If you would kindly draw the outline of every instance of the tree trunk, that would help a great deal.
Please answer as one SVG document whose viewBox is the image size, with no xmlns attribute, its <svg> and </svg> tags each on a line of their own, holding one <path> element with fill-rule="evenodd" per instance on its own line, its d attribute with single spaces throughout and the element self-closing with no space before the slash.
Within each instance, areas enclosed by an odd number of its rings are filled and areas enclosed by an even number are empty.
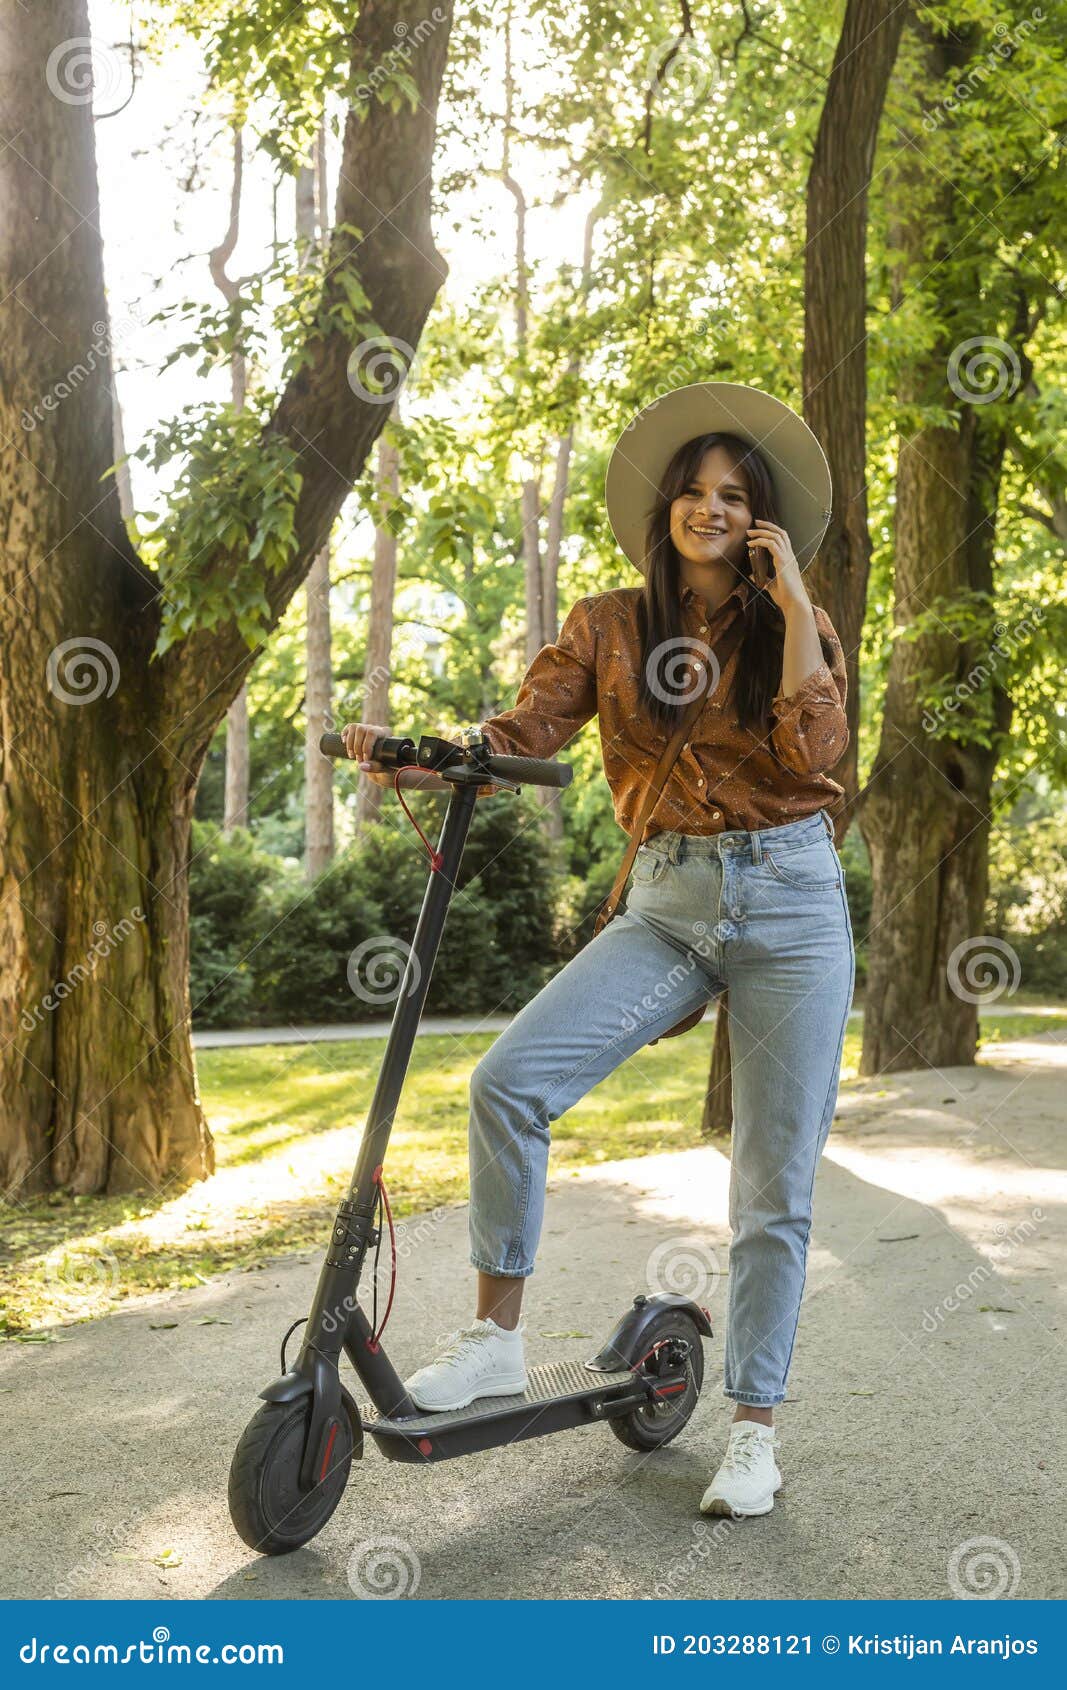
<svg viewBox="0 0 1067 1690">
<path fill-rule="evenodd" d="M 249 824 L 250 757 L 249 748 L 249 722 L 247 688 L 243 686 L 227 710 L 223 832 L 228 836 L 237 828 L 247 828 Z"/>
<path fill-rule="evenodd" d="M 943 622 L 934 622 L 914 641 L 897 638 L 892 647 L 879 750 L 858 815 L 871 860 L 873 887 L 861 1074 L 972 1063 L 976 1052 L 978 1018 L 974 971 L 995 950 L 983 935 L 992 785 L 998 750 L 927 731 L 929 721 L 913 685 L 920 671 L 962 681 L 989 663 L 989 647 L 957 640 Z M 991 591 L 992 529 L 1005 438 L 966 410 L 960 427 L 925 427 L 900 445 L 897 478 L 894 624 L 904 628 L 927 606 L 945 609 L 961 591 Z M 949 347 L 942 343 L 927 372 L 927 397 L 942 393 Z M 994 688 L 998 732 L 1007 732 L 1011 706 L 1001 688 Z"/>
<path fill-rule="evenodd" d="M 227 711 L 226 748 L 224 782 L 223 832 L 228 836 L 237 828 L 247 828 L 249 823 L 250 761 L 250 738 L 247 690 L 243 685 Z M 237 245 L 243 182 L 243 145 L 241 125 L 236 121 L 232 127 L 233 148 L 230 204 L 227 229 L 221 242 L 209 255 L 209 269 L 214 282 L 228 304 L 232 305 L 240 295 L 240 284 L 227 275 L 226 266 Z M 247 389 L 246 361 L 241 350 L 234 350 L 230 360 L 231 400 L 236 414 L 243 410 Z"/>
<path fill-rule="evenodd" d="M 114 477 L 110 363 L 88 358 L 106 316 L 92 113 L 86 100 L 41 95 L 64 66 L 49 62 L 57 41 L 76 44 L 90 36 L 86 0 L 56 0 L 0 13 L 0 133 L 21 138 L 0 155 L 0 529 L 5 537 L 0 559 L 0 955 L 0 1181 L 12 1195 L 62 1183 L 79 1192 L 171 1187 L 213 1171 L 213 1154 L 199 1096 L 189 1033 L 187 872 L 195 784 L 211 737 L 255 657 L 234 623 L 193 629 L 152 663 L 163 612 L 159 580 L 137 557 L 123 522 Z M 409 67 L 420 99 L 398 112 L 375 104 L 346 124 L 338 217 L 368 231 L 356 249 L 347 234 L 332 254 L 323 285 L 323 323 L 268 425 L 290 448 L 302 480 L 294 505 L 293 554 L 262 583 L 274 627 L 306 575 L 385 420 L 380 404 L 358 401 L 347 376 L 352 342 L 334 316 L 356 279 L 382 332 L 415 346 L 445 271 L 430 232 L 430 175 L 437 100 L 447 47 L 451 7 L 444 1 Z M 382 1 L 362 8 L 350 38 L 354 76 L 380 62 L 395 44 L 399 7 Z M 220 550 L 197 561 L 205 574 L 245 563 Z"/>
<path fill-rule="evenodd" d="M 860 692 L 859 654 L 865 615 L 870 553 L 866 490 L 866 254 L 869 185 L 886 91 L 897 55 L 907 8 L 896 0 L 849 0 L 826 92 L 809 173 L 806 196 L 805 299 L 803 370 L 804 416 L 826 452 L 833 482 L 833 515 L 818 555 L 804 573 L 809 596 L 827 611 L 841 639 L 847 671 L 850 743 L 832 774 L 846 789 L 847 806 L 834 824 L 838 845 L 847 831 L 856 794 Z"/>
<path fill-rule="evenodd" d="M 391 528 L 379 520 L 376 524 L 372 570 L 371 597 L 363 685 L 358 705 L 358 720 L 389 724 L 389 701 L 397 556 L 397 539 Z M 375 492 L 379 500 L 394 500 L 399 494 L 399 452 L 391 439 L 384 435 L 379 442 Z M 356 828 L 361 831 L 379 821 L 383 788 L 361 775 L 357 789 Z"/>
<path fill-rule="evenodd" d="M 331 864 L 334 855 L 333 794 L 333 769 L 331 761 L 319 750 L 319 740 L 331 718 L 332 680 L 330 605 L 330 549 L 325 546 L 314 561 L 306 582 L 306 608 L 307 612 L 305 712 L 306 726 L 305 761 L 305 875 L 312 882 Z"/>
<path fill-rule="evenodd" d="M 996 678 L 990 639 L 961 640 L 951 629 L 953 602 L 977 593 L 992 598 L 994 526 L 1005 445 L 1004 421 L 962 399 L 949 387 L 948 368 L 959 311 L 961 229 L 969 229 L 973 210 L 958 199 L 953 182 L 928 168 L 921 149 L 914 149 L 901 182 L 900 289 L 954 253 L 955 263 L 944 299 L 931 289 L 937 339 L 907 371 L 901 385 L 902 433 L 896 475 L 894 624 L 900 630 L 919 620 L 918 637 L 892 641 L 878 753 L 858 813 L 871 859 L 873 888 L 861 1074 L 974 1062 L 978 1023 L 976 979 L 1000 958 L 984 931 L 992 784 L 1002 736 L 1010 726 L 1011 702 Z M 919 24 L 923 63 L 932 87 L 963 66 L 974 50 L 975 37 L 942 36 Z M 921 677 L 953 680 L 963 688 L 961 707 L 938 718 L 927 713 L 917 685 Z M 991 746 L 982 746 L 967 735 L 968 698 L 981 699 L 988 689 L 995 725 Z M 925 420 L 931 407 L 960 414 L 958 424 L 933 425 Z M 972 297 L 982 296 L 984 276 L 973 262 Z M 909 404 L 917 406 L 915 432 L 908 436 Z"/>
<path fill-rule="evenodd" d="M 818 555 L 804 573 L 810 599 L 827 610 L 842 642 L 848 678 L 849 747 L 831 774 L 846 788 L 846 805 L 834 823 L 838 845 L 847 831 L 857 787 L 859 708 L 859 653 L 865 614 L 870 548 L 866 498 L 866 258 L 868 190 L 885 95 L 898 50 L 906 9 L 894 0 L 848 0 L 820 118 L 806 192 L 805 303 L 803 367 L 804 415 L 827 455 L 833 484 L 833 514 Z M 704 1118 L 704 1132 L 728 1131 L 732 1118 L 727 1000 L 717 1015 Z"/>
<path fill-rule="evenodd" d="M 311 883 L 331 864 L 334 855 L 333 762 L 319 750 L 319 740 L 330 719 L 332 696 L 332 668 L 330 602 L 330 549 L 328 544 L 317 554 L 306 582 L 304 799 L 305 803 L 305 876 Z M 310 164 L 297 171 L 295 182 L 295 225 L 297 237 L 307 242 L 304 264 L 313 256 L 316 233 L 316 199 L 320 203 L 318 231 L 321 243 L 325 245 L 325 150 L 321 125 Z"/>
</svg>

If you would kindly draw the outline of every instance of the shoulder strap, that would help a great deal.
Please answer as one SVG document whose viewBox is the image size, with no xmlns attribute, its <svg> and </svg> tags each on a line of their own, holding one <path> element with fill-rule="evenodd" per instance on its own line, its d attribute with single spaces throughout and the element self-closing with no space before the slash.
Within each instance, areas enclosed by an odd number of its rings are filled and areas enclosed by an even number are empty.
<svg viewBox="0 0 1067 1690">
<path fill-rule="evenodd" d="M 613 917 L 631 871 L 648 820 L 653 812 L 682 747 L 702 711 L 715 664 L 720 678 L 743 632 L 743 618 L 740 611 L 712 651 L 712 660 L 707 663 L 704 678 L 697 695 L 689 704 L 659 759 L 642 799 L 633 827 L 630 839 L 610 893 L 599 913 L 595 927 L 597 933 Z"/>
</svg>

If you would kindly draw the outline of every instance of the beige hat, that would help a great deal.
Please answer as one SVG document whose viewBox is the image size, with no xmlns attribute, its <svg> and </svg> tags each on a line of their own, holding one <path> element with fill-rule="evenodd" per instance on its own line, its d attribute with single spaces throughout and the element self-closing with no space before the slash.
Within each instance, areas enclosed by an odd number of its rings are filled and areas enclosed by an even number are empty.
<svg viewBox="0 0 1067 1690">
<path fill-rule="evenodd" d="M 799 566 L 805 568 L 816 554 L 831 517 L 832 486 L 829 467 L 818 440 L 799 414 L 774 396 L 749 386 L 723 382 L 703 382 L 677 388 L 652 401 L 632 418 L 613 449 L 606 473 L 605 500 L 611 528 L 623 552 L 643 572 L 648 509 L 674 451 L 689 439 L 709 432 L 729 432 L 758 447 L 771 470 L 781 522 L 789 535 Z"/>
</svg>

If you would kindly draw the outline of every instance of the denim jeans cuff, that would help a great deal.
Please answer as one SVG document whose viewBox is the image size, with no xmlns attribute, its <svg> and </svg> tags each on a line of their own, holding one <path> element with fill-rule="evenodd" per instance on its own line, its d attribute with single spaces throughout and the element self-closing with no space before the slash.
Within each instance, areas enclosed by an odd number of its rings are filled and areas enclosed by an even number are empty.
<svg viewBox="0 0 1067 1690">
<path fill-rule="evenodd" d="M 534 1265 L 521 1270 L 505 1269 L 490 1264 L 471 1254 L 469 1262 L 479 1271 L 497 1277 L 505 1277 L 524 1278 L 530 1276 L 534 1271 Z"/>
<path fill-rule="evenodd" d="M 724 1387 L 723 1395 L 746 1406 L 757 1406 L 763 1408 L 770 1408 L 780 1405 L 784 1400 L 784 1392 L 770 1397 L 756 1395 L 756 1394 L 737 1391 Z"/>
</svg>

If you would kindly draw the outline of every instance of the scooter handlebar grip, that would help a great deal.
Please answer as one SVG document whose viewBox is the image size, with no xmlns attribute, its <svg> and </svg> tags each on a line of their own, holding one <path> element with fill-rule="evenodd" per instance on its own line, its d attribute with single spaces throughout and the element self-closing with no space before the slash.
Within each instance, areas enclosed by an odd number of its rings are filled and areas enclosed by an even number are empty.
<svg viewBox="0 0 1067 1690">
<path fill-rule="evenodd" d="M 325 732 L 320 736 L 319 749 L 322 754 L 329 757 L 347 758 L 347 754 L 342 736 L 335 732 Z"/>
<path fill-rule="evenodd" d="M 493 754 L 487 760 L 490 771 L 503 779 L 522 784 L 559 788 L 566 788 L 572 782 L 573 770 L 571 765 L 547 760 Z"/>
</svg>

